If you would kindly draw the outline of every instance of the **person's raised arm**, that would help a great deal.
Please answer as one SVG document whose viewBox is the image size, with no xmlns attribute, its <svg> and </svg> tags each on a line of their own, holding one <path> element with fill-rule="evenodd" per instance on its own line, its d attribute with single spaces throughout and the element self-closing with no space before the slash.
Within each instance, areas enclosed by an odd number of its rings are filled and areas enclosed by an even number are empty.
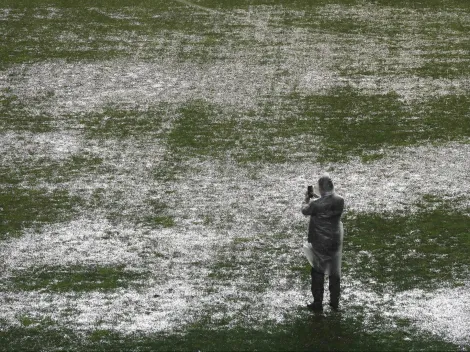
<svg viewBox="0 0 470 352">
<path fill-rule="evenodd" d="M 316 212 L 315 208 L 316 210 L 315 202 L 311 200 L 307 192 L 305 195 L 304 203 L 303 204 L 301 210 L 303 215 L 314 215 Z M 314 192 L 314 197 L 315 197 L 319 198 L 318 197 Z"/>
</svg>

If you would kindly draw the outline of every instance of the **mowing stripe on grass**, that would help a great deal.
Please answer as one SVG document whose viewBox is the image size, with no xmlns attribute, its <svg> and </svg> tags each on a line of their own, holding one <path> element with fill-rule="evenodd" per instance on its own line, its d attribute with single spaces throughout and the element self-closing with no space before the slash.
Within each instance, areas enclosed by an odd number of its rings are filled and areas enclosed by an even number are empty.
<svg viewBox="0 0 470 352">
<path fill-rule="evenodd" d="M 213 14 L 219 14 L 220 12 L 210 8 L 199 5 L 196 4 L 186 0 L 173 0 L 179 2 L 186 5 L 206 11 Z"/>
</svg>

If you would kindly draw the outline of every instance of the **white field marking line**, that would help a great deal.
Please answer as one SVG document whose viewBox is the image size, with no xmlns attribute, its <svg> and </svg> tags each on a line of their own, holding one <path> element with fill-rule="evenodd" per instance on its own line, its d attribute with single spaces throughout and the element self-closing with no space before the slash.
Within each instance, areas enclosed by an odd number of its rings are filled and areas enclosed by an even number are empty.
<svg viewBox="0 0 470 352">
<path fill-rule="evenodd" d="M 186 0 L 173 0 L 182 3 L 188 6 L 198 8 L 205 11 L 216 14 L 220 14 L 220 12 L 213 9 L 198 5 Z"/>
</svg>

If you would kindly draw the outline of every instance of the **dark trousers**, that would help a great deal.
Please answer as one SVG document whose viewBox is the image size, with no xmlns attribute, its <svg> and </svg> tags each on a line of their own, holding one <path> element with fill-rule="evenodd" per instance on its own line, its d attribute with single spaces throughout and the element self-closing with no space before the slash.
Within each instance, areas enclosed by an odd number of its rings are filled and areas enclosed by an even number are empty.
<svg viewBox="0 0 470 352">
<path fill-rule="evenodd" d="M 312 280 L 311 289 L 314 300 L 314 302 L 323 303 L 324 287 L 324 282 L 325 274 L 317 271 L 313 267 L 311 270 L 311 276 Z M 336 275 L 329 275 L 329 282 L 330 302 L 334 305 L 338 305 L 339 300 L 340 296 L 340 277 Z"/>
</svg>

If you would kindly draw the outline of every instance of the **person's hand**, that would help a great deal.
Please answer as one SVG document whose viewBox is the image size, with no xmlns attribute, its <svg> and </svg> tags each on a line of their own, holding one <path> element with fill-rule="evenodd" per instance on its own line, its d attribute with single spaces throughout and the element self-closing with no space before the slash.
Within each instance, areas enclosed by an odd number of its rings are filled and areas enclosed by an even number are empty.
<svg viewBox="0 0 470 352">
<path fill-rule="evenodd" d="M 306 204 L 310 203 L 310 199 L 308 191 L 305 193 L 305 203 L 308 203 Z"/>
</svg>

